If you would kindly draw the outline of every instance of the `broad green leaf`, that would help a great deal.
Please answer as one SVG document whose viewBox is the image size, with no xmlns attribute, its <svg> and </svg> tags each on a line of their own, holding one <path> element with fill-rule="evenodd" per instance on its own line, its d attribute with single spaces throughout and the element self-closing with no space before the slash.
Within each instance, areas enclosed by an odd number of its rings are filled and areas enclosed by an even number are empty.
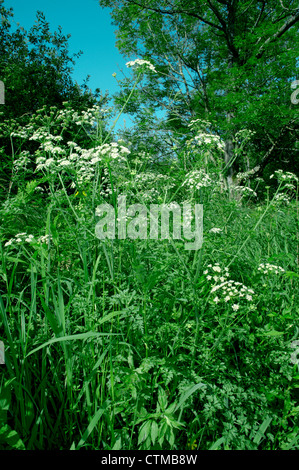
<svg viewBox="0 0 299 470">
<path fill-rule="evenodd" d="M 152 421 L 150 420 L 148 420 L 141 425 L 139 432 L 138 441 L 138 445 L 140 444 L 148 438 L 149 435 L 150 437 L 151 425 Z"/>
<path fill-rule="evenodd" d="M 5 424 L 5 425 L 0 427 L 0 444 L 4 445 L 5 448 L 7 446 L 12 449 L 22 450 L 26 450 L 23 442 L 16 431 L 11 429 L 9 425 Z"/>
<path fill-rule="evenodd" d="M 267 417 L 263 422 L 260 427 L 256 433 L 255 437 L 254 437 L 253 441 L 255 444 L 259 444 L 261 440 L 264 436 L 265 431 L 266 431 L 270 424 L 273 418 Z"/>
<path fill-rule="evenodd" d="M 154 445 L 156 441 L 159 434 L 159 429 L 158 425 L 156 421 L 152 421 L 151 430 L 151 436 L 152 444 Z"/>
<path fill-rule="evenodd" d="M 223 437 L 220 438 L 214 443 L 212 445 L 209 449 L 210 450 L 218 450 L 218 449 L 221 445 L 222 444 L 225 442 L 225 438 Z"/>
</svg>

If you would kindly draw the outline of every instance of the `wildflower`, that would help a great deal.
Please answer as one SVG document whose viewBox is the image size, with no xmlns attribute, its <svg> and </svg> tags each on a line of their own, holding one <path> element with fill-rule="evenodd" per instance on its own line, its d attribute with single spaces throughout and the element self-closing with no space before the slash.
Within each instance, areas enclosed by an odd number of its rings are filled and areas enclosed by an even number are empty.
<svg viewBox="0 0 299 470">
<path fill-rule="evenodd" d="M 239 310 L 239 305 L 237 304 L 233 304 L 232 307 L 233 310 L 235 311 Z"/>
<path fill-rule="evenodd" d="M 238 191 L 244 194 L 245 196 L 246 194 L 248 195 L 250 194 L 254 196 L 257 196 L 257 193 L 249 187 L 243 186 L 235 186 L 234 189 L 236 191 Z"/>
<path fill-rule="evenodd" d="M 288 195 L 281 193 L 279 193 L 275 195 L 274 200 L 274 204 L 285 203 L 287 206 L 290 202 L 290 199 Z"/>
<path fill-rule="evenodd" d="M 38 242 L 43 243 L 48 243 L 52 237 L 48 236 L 50 235 L 47 235 L 39 237 Z"/>
<path fill-rule="evenodd" d="M 135 61 L 130 61 L 126 63 L 126 66 L 129 67 L 134 67 L 135 65 L 139 66 L 143 66 L 144 65 L 152 71 L 156 73 L 158 73 L 157 72 L 154 66 L 148 61 L 140 59 L 136 59 Z"/>
<path fill-rule="evenodd" d="M 182 186 L 186 185 L 192 190 L 196 189 L 198 190 L 203 187 L 211 187 L 214 183 L 213 181 L 208 174 L 207 175 L 203 169 L 197 171 L 197 170 L 189 172 L 186 176 L 186 178 Z"/>
<path fill-rule="evenodd" d="M 277 266 L 267 263 L 266 264 L 262 263 L 261 263 L 258 268 L 258 271 L 262 271 L 264 273 L 262 274 L 267 274 L 271 272 L 275 272 L 277 274 L 284 272 L 285 272 L 285 270 L 279 266 Z"/>
<path fill-rule="evenodd" d="M 213 266 L 210 264 L 204 272 L 206 276 L 207 281 L 211 281 L 212 278 L 215 282 L 215 286 L 214 284 L 211 289 L 211 294 L 217 291 L 218 295 L 215 299 L 221 300 L 221 293 L 224 302 L 229 302 L 233 298 L 239 297 L 240 299 L 246 297 L 246 301 L 252 301 L 252 296 L 255 292 L 251 289 L 249 289 L 240 282 L 238 282 L 231 280 L 226 280 L 229 276 L 228 268 L 226 266 L 224 269 L 219 266 L 219 262 Z M 211 276 L 209 273 L 215 271 L 221 273 L 221 276 Z"/>
<path fill-rule="evenodd" d="M 221 272 L 221 268 L 218 266 L 213 266 L 213 268 L 212 268 L 215 272 L 219 272 L 220 273 Z"/>
<path fill-rule="evenodd" d="M 63 160 L 59 162 L 60 166 L 70 166 L 71 164 L 71 162 L 67 160 Z"/>
<path fill-rule="evenodd" d="M 192 441 L 192 440 L 188 442 L 188 448 L 192 450 L 196 450 L 197 448 L 197 441 L 195 440 Z"/>
<path fill-rule="evenodd" d="M 270 179 L 274 178 L 275 175 L 278 181 L 282 181 L 289 182 L 294 181 L 298 182 L 299 180 L 297 176 L 293 173 L 289 172 L 283 173 L 283 170 L 279 169 L 281 170 L 276 170 L 270 177 Z"/>
<path fill-rule="evenodd" d="M 218 233 L 222 232 L 222 229 L 221 228 L 217 228 L 215 227 L 211 229 L 210 228 L 209 232 L 214 233 Z"/>
</svg>

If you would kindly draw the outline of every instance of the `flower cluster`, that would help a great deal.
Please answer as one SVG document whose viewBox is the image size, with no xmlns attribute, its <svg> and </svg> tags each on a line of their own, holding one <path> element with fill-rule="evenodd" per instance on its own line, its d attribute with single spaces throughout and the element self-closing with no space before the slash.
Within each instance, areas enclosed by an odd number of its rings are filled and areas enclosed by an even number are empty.
<svg viewBox="0 0 299 470">
<path fill-rule="evenodd" d="M 197 189 L 198 190 L 203 187 L 210 187 L 214 185 L 213 181 L 207 173 L 202 169 L 200 170 L 195 170 L 190 172 L 186 175 L 186 179 L 183 184 L 184 187 L 184 185 L 188 186 L 191 190 Z"/>
<path fill-rule="evenodd" d="M 18 234 L 13 238 L 6 242 L 4 246 L 6 247 L 10 246 L 14 247 L 15 245 L 19 245 L 25 242 L 29 243 L 29 244 L 34 242 L 41 243 L 49 243 L 49 242 L 51 238 L 49 235 L 41 236 L 37 239 L 31 234 L 28 235 L 26 232 L 23 232 Z"/>
<path fill-rule="evenodd" d="M 282 204 L 289 205 L 290 201 L 291 201 L 290 197 L 286 194 L 282 193 L 279 193 L 275 195 L 273 201 L 273 205 L 277 205 L 275 206 Z"/>
<path fill-rule="evenodd" d="M 226 303 L 232 300 L 236 300 L 237 298 L 239 302 L 243 299 L 248 301 L 252 301 L 253 290 L 248 288 L 240 282 L 237 282 L 229 279 L 229 271 L 227 267 L 224 268 L 224 270 L 220 267 L 219 263 L 215 263 L 215 265 L 209 264 L 203 274 L 206 276 L 207 281 L 214 282 L 210 293 L 217 293 L 213 300 L 213 302 L 217 304 L 224 301 Z M 232 310 L 237 311 L 239 308 L 239 303 L 234 303 L 232 306 Z"/>
<path fill-rule="evenodd" d="M 134 178 L 134 182 L 132 185 L 132 181 L 128 180 L 122 182 L 122 186 L 123 186 L 127 194 L 130 194 L 134 199 L 137 194 L 137 200 L 145 203 L 149 203 L 153 202 L 157 200 L 161 194 L 161 186 L 165 190 L 171 189 L 175 184 L 171 176 L 158 173 L 150 171 L 138 174 L 136 170 L 129 171 Z"/>
<path fill-rule="evenodd" d="M 205 270 L 203 274 L 205 275 L 207 280 L 209 281 L 213 280 L 217 283 L 220 279 L 220 282 L 225 282 L 226 280 L 229 276 L 229 271 L 227 267 L 224 268 L 224 270 L 220 267 L 219 263 L 215 263 L 215 265 L 210 264 L 206 267 L 210 269 Z"/>
<path fill-rule="evenodd" d="M 257 193 L 249 187 L 245 186 L 234 186 L 233 190 L 243 194 L 245 196 L 253 196 L 257 197 Z"/>
<path fill-rule="evenodd" d="M 45 145 L 44 150 L 48 150 L 47 145 L 51 146 L 63 140 L 62 136 L 52 134 L 61 132 L 61 129 L 65 129 L 68 125 L 73 124 L 87 128 L 93 128 L 97 125 L 99 121 L 104 119 L 104 117 L 107 113 L 111 113 L 111 109 L 107 108 L 100 108 L 97 104 L 86 110 L 79 112 L 72 109 L 67 102 L 64 103 L 65 109 L 58 110 L 55 106 L 50 108 L 50 112 L 48 115 L 46 107 L 39 110 L 33 115 L 30 123 L 25 126 L 20 126 L 10 132 L 10 136 L 16 138 L 34 140 L 39 142 Z M 51 147 L 48 151 L 52 151 Z"/>
<path fill-rule="evenodd" d="M 126 65 L 128 67 L 141 66 L 145 65 L 147 68 L 156 73 L 158 73 L 157 72 L 154 66 L 148 61 L 140 59 L 135 59 L 137 60 L 127 62 Z"/>
<path fill-rule="evenodd" d="M 259 271 L 260 271 L 264 274 L 269 274 L 267 273 L 273 272 L 276 274 L 282 273 L 286 271 L 285 270 L 279 266 L 277 266 L 267 263 L 265 264 L 263 263 L 259 265 L 258 270 Z"/>
<path fill-rule="evenodd" d="M 224 151 L 225 146 L 224 142 L 222 142 L 219 136 L 211 134 L 203 133 L 198 133 L 194 138 L 197 142 L 199 145 L 206 144 L 214 144 L 219 150 Z"/>
<path fill-rule="evenodd" d="M 215 227 L 211 229 L 208 231 L 211 233 L 221 233 L 223 230 L 220 228 Z"/>
<path fill-rule="evenodd" d="M 274 176 L 275 176 L 277 180 L 283 182 L 287 183 L 293 181 L 294 181 L 298 182 L 299 180 L 297 176 L 293 173 L 289 172 L 283 173 L 283 170 L 279 169 L 281 170 L 276 170 L 270 177 L 270 179 L 274 178 Z"/>
<path fill-rule="evenodd" d="M 53 173 L 59 172 L 65 168 L 71 169 L 75 171 L 78 182 L 81 184 L 92 179 L 95 173 L 95 169 L 94 167 L 98 162 L 102 162 L 104 166 L 108 161 L 117 160 L 118 162 L 125 161 L 126 157 L 130 152 L 129 149 L 115 142 L 109 144 L 105 144 L 89 149 L 83 149 L 74 142 L 68 142 L 69 149 L 68 151 L 69 155 L 66 155 L 66 151 L 63 150 L 64 154 L 61 159 L 60 152 L 55 152 L 55 148 L 51 149 L 48 159 L 40 149 L 37 153 L 38 157 L 36 159 L 36 171 L 46 169 Z"/>
<path fill-rule="evenodd" d="M 200 128 L 208 128 L 211 126 L 211 122 L 205 120 L 199 119 L 192 119 L 188 125 L 192 130 Z"/>
<path fill-rule="evenodd" d="M 30 152 L 26 150 L 25 150 L 21 152 L 20 151 L 19 158 L 14 161 L 14 168 L 16 171 L 23 170 L 25 169 L 27 165 L 30 161 Z"/>
<path fill-rule="evenodd" d="M 258 166 L 257 166 L 252 169 L 245 172 L 241 172 L 237 173 L 236 177 L 239 182 L 243 181 L 241 180 L 246 180 L 248 179 L 258 171 L 260 167 Z"/>
<path fill-rule="evenodd" d="M 220 136 L 219 136 L 206 131 L 212 127 L 211 122 L 199 119 L 189 121 L 191 122 L 188 125 L 192 131 L 197 132 L 197 133 L 192 139 L 187 142 L 187 145 L 193 147 L 194 149 L 194 145 L 190 145 L 195 141 L 197 145 L 208 145 L 219 150 L 223 152 L 225 147 L 225 143 L 221 140 Z"/>
</svg>

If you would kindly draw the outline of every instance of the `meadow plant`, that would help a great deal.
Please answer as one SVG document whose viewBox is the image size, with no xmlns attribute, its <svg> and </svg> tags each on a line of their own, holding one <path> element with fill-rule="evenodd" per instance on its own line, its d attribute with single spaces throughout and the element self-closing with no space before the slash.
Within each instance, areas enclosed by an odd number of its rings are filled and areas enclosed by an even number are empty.
<svg viewBox="0 0 299 470">
<path fill-rule="evenodd" d="M 9 133 L 12 144 L 13 174 L 0 208 L 0 338 L 5 344 L 5 364 L 0 381 L 0 448 L 11 449 L 183 450 L 191 449 L 270 450 L 299 450 L 298 404 L 298 365 L 291 361 L 292 345 L 298 334 L 298 240 L 296 233 L 298 218 L 294 189 L 298 183 L 296 175 L 277 171 L 278 187 L 273 197 L 256 205 L 243 196 L 241 205 L 222 188 L 220 175 L 223 168 L 223 143 L 210 124 L 197 118 L 190 122 L 187 148 L 176 151 L 178 158 L 170 162 L 148 157 L 141 142 L 124 141 L 105 130 L 108 111 L 97 106 L 76 113 L 66 102 L 63 109 L 39 110 L 25 126 L 2 122 L 1 131 Z M 129 204 L 181 204 L 185 201 L 204 202 L 204 237 L 202 246 L 196 250 L 185 250 L 182 240 L 171 237 L 167 239 L 97 239 L 95 208 L 103 202 L 115 207 L 120 194 L 125 194 Z M 152 79 L 160 72 L 147 61 L 139 59 L 126 64 L 134 71 L 135 85 L 147 72 Z M 254 190 L 241 184 L 255 183 L 255 169 L 240 173 L 236 190 L 252 195 Z M 245 130 L 239 137 L 239 149 L 251 136 Z M 287 207 L 278 195 L 293 192 Z"/>
</svg>

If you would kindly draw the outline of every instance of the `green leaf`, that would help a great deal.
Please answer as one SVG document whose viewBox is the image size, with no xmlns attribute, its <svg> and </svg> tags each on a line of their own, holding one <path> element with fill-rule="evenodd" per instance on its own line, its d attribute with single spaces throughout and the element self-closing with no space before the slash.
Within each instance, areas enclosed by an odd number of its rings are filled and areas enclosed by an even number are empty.
<svg viewBox="0 0 299 470">
<path fill-rule="evenodd" d="M 255 437 L 254 437 L 253 441 L 255 444 L 259 444 L 261 440 L 264 436 L 265 431 L 266 431 L 270 424 L 273 418 L 267 417 L 263 422 L 260 427 L 256 433 Z"/>
<path fill-rule="evenodd" d="M 210 450 L 218 450 L 218 449 L 221 445 L 222 444 L 224 443 L 225 439 L 226 438 L 222 437 L 220 438 L 214 443 L 212 445 L 209 449 Z"/>
<path fill-rule="evenodd" d="M 150 434 L 151 430 L 151 425 L 152 421 L 150 420 L 148 420 L 141 425 L 138 438 L 138 445 L 139 445 L 144 441 L 147 439 Z"/>
<path fill-rule="evenodd" d="M 115 442 L 112 448 L 112 450 L 121 450 L 122 446 L 122 441 L 121 437 L 118 437 Z"/>
<path fill-rule="evenodd" d="M 103 408 L 101 408 L 96 412 L 85 431 L 76 448 L 77 451 L 80 447 L 82 447 L 97 424 L 99 420 L 106 410 L 107 406 L 107 402 L 105 402 Z"/>
<path fill-rule="evenodd" d="M 65 336 L 63 337 L 54 338 L 44 343 L 38 347 L 29 352 L 26 356 L 27 359 L 30 355 L 31 355 L 49 345 L 52 344 L 59 342 L 68 341 L 72 341 L 82 339 L 86 339 L 92 337 L 108 336 L 112 335 L 116 335 L 118 334 L 110 333 L 104 333 L 90 332 L 86 332 L 88 333 L 83 333 Z"/>
<path fill-rule="evenodd" d="M 156 421 L 152 421 L 151 430 L 151 436 L 152 444 L 154 445 L 156 441 L 159 434 L 159 429 L 158 425 Z"/>
<path fill-rule="evenodd" d="M 166 433 L 169 428 L 167 425 L 166 421 L 163 421 L 160 427 L 159 432 L 159 441 L 158 441 L 160 446 L 162 446 Z"/>
<path fill-rule="evenodd" d="M 206 386 L 205 385 L 204 383 L 199 383 L 194 385 L 193 385 L 185 391 L 181 397 L 179 402 L 177 406 L 177 410 L 181 409 L 179 420 L 180 420 L 182 413 L 183 409 L 183 405 L 188 398 L 194 393 L 198 390 Z"/>
<path fill-rule="evenodd" d="M 166 409 L 168 402 L 165 390 L 160 387 L 159 385 L 158 394 L 158 401 L 162 411 L 164 411 Z"/>
<path fill-rule="evenodd" d="M 0 442 L 1 448 L 2 446 L 1 444 L 4 444 L 4 448 L 8 447 L 13 449 L 22 450 L 26 450 L 23 442 L 16 431 L 11 429 L 9 425 L 6 424 L 0 428 Z"/>
<path fill-rule="evenodd" d="M 267 336 L 274 337 L 281 336 L 285 334 L 285 332 L 281 332 L 274 330 L 272 330 L 268 332 L 262 334 L 261 336 Z"/>
</svg>

